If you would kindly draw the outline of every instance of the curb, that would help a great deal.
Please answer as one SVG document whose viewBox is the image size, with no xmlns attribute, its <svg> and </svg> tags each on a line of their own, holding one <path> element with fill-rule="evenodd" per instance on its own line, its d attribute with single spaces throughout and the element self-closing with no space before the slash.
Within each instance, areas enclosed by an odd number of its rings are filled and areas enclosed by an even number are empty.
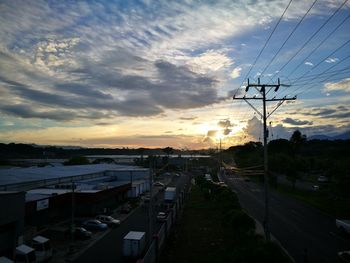
<svg viewBox="0 0 350 263">
<path fill-rule="evenodd" d="M 289 253 L 282 245 L 276 237 L 270 233 L 271 237 L 271 241 L 275 243 L 281 248 L 291 261 L 291 262 L 296 263 L 296 262 L 292 256 Z M 262 224 L 256 219 L 250 215 L 254 220 L 256 225 L 256 233 L 258 234 L 262 234 L 264 237 L 264 232 Z M 245 212 L 247 213 L 246 210 Z"/>
</svg>

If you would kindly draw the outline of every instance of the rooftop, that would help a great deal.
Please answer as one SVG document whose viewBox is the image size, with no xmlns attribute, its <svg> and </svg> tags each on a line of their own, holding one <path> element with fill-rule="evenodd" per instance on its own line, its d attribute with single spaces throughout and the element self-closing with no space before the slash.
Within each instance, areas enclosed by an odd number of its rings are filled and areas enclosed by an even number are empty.
<svg viewBox="0 0 350 263">
<path fill-rule="evenodd" d="M 26 182 L 48 179 L 59 178 L 91 174 L 100 173 L 106 171 L 141 171 L 145 172 L 149 170 L 140 167 L 124 165 L 106 164 L 96 164 L 94 165 L 80 165 L 72 166 L 40 167 L 18 168 L 0 169 L 0 185 L 12 184 Z"/>
</svg>

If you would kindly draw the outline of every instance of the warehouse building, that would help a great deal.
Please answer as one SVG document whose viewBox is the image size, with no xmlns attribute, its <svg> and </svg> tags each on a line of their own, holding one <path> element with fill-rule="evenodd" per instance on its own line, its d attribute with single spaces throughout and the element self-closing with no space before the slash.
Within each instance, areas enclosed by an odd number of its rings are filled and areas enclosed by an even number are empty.
<svg viewBox="0 0 350 263">
<path fill-rule="evenodd" d="M 0 204 L 3 210 L 9 212 L 0 214 L 0 256 L 8 254 L 9 251 L 13 250 L 13 246 L 22 242 L 25 228 L 33 227 L 37 227 L 69 217 L 71 215 L 73 206 L 76 216 L 90 216 L 95 214 L 117 206 L 123 202 L 127 197 L 137 197 L 144 192 L 148 190 L 149 184 L 149 170 L 133 166 L 125 166 L 109 164 L 99 164 L 95 165 L 66 166 L 54 167 L 44 167 L 14 168 L 0 170 Z"/>
</svg>

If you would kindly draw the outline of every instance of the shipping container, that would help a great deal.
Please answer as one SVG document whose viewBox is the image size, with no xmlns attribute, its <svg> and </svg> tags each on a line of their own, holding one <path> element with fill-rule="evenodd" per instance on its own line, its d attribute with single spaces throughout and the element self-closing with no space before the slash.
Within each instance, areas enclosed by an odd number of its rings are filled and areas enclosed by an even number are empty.
<svg viewBox="0 0 350 263">
<path fill-rule="evenodd" d="M 126 257 L 134 258 L 138 258 L 143 254 L 145 247 L 146 241 L 145 236 L 146 238 L 145 232 L 130 231 L 124 238 L 123 241 L 123 256 Z"/>
</svg>

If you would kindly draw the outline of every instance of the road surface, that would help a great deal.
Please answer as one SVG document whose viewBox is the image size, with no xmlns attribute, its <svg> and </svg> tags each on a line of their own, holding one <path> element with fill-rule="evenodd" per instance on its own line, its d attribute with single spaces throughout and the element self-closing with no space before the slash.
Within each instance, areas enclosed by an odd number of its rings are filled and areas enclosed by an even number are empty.
<svg viewBox="0 0 350 263">
<path fill-rule="evenodd" d="M 124 262 L 125 260 L 122 256 L 122 245 L 123 237 L 130 231 L 137 231 L 146 232 L 146 237 L 148 237 L 148 228 L 149 224 L 148 217 L 148 204 L 144 203 L 134 211 L 132 213 L 119 227 L 115 228 L 89 248 L 73 262 L 75 263 L 98 262 Z M 152 221 L 153 223 L 153 233 L 158 232 L 162 224 L 156 222 L 157 205 L 163 202 L 163 192 L 158 192 L 155 198 Z M 188 176 L 182 176 L 178 177 L 174 177 L 172 181 L 168 186 L 175 186 L 182 190 L 189 181 Z"/>
<path fill-rule="evenodd" d="M 331 217 L 308 205 L 300 202 L 292 198 L 270 191 L 270 230 L 272 234 L 282 245 L 294 259 L 298 263 L 305 263 L 305 251 L 307 251 L 308 263 L 332 263 L 337 262 L 337 251 L 350 250 L 350 239 L 339 235 L 335 225 L 335 218 Z M 227 183 L 229 187 L 236 191 L 240 200 L 242 207 L 253 217 L 262 223 L 264 219 L 264 196 L 263 187 L 253 182 L 247 182 L 237 175 L 231 175 L 222 179 Z"/>
</svg>

